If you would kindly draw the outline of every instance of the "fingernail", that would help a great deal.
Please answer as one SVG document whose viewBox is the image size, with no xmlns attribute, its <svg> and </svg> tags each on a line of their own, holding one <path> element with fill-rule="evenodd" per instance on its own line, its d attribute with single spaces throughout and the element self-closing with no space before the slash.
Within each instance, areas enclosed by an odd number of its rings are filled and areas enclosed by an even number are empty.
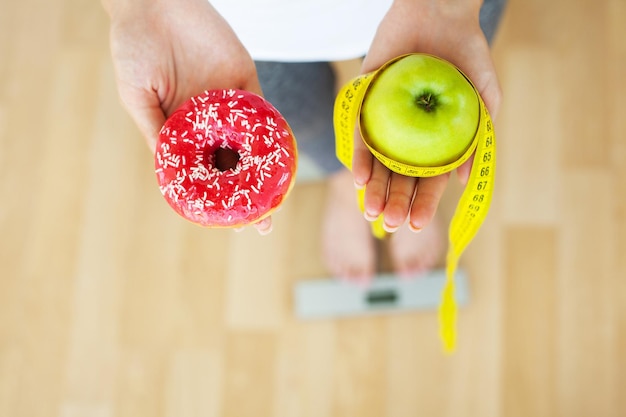
<svg viewBox="0 0 626 417">
<path fill-rule="evenodd" d="M 386 232 L 391 233 L 397 232 L 396 231 L 400 228 L 397 226 L 390 226 L 385 222 L 383 222 L 383 228 Z"/>
<path fill-rule="evenodd" d="M 365 189 L 365 184 L 362 184 L 358 183 L 355 179 L 354 184 L 355 188 L 359 190 L 363 189 L 364 187 Z"/>
<path fill-rule="evenodd" d="M 364 214 L 365 219 L 371 222 L 377 220 L 378 216 L 379 215 L 373 215 L 365 211 Z"/>
<path fill-rule="evenodd" d="M 422 231 L 422 228 L 417 227 L 413 225 L 410 221 L 408 226 L 411 231 L 415 233 L 418 233 Z"/>
<path fill-rule="evenodd" d="M 258 230 L 259 234 L 263 236 L 268 235 L 272 230 L 272 226 L 270 225 L 269 227 L 261 230 L 261 229 Z"/>
</svg>

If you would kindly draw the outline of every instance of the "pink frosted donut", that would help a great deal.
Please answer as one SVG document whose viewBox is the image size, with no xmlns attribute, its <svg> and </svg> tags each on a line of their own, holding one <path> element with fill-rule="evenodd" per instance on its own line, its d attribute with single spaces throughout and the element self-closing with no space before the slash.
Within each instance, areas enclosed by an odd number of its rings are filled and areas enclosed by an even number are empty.
<svg viewBox="0 0 626 417">
<path fill-rule="evenodd" d="M 254 223 L 270 215 L 285 199 L 294 184 L 297 161 L 297 151 L 295 138 L 285 119 L 268 101 L 258 95 L 242 90 L 213 90 L 189 99 L 168 118 L 160 132 L 155 154 L 155 168 L 160 190 L 171 207 L 182 216 L 192 222 L 205 227 L 239 227 Z"/>
</svg>

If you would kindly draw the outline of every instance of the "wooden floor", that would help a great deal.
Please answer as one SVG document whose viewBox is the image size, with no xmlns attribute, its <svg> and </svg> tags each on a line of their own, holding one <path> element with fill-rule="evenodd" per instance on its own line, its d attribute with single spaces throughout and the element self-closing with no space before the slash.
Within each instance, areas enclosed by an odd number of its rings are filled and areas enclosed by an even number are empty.
<svg viewBox="0 0 626 417">
<path fill-rule="evenodd" d="M 98 3 L 73 0 L 24 0 L 0 2 L 0 376 L 0 417 L 106 417 L 291 416 L 618 417 L 626 416 L 626 99 L 626 3 L 622 0 L 512 0 L 493 50 L 506 98 L 497 125 L 499 145 L 498 178 L 495 200 L 488 221 L 461 261 L 470 274 L 471 303 L 461 311 L 458 354 L 447 358 L 440 352 L 435 311 L 330 321 L 301 322 L 294 318 L 291 291 L 295 281 L 327 275 L 320 258 L 318 229 L 324 184 L 299 184 L 276 219 L 273 234 L 262 238 L 254 232 L 206 231 L 184 222 L 167 207 L 156 186 L 151 157 L 126 113 L 120 108 L 108 53 L 107 20 Z"/>
</svg>

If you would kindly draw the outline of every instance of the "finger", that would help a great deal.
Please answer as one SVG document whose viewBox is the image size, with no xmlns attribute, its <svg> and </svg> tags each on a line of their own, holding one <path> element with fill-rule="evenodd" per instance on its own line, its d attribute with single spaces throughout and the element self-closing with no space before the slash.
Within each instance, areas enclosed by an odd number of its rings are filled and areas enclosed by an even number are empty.
<svg viewBox="0 0 626 417">
<path fill-rule="evenodd" d="M 255 75 L 256 76 L 250 77 L 244 82 L 240 88 L 244 90 L 252 92 L 261 96 L 263 96 L 262 88 L 261 87 L 260 82 L 257 76 Z"/>
<path fill-rule="evenodd" d="M 158 108 L 148 108 L 139 110 L 133 115 L 135 122 L 143 135 L 152 153 L 155 152 L 160 130 L 167 119 L 160 107 Z"/>
<path fill-rule="evenodd" d="M 253 227 L 255 227 L 260 235 L 265 235 L 269 234 L 272 230 L 272 221 L 271 216 L 269 216 L 265 218 L 254 224 Z"/>
<path fill-rule="evenodd" d="M 495 121 L 499 112 L 501 106 L 503 94 L 499 81 L 495 74 L 495 69 L 492 67 L 491 77 L 485 77 L 485 81 L 480 85 L 477 88 L 493 121 Z"/>
<path fill-rule="evenodd" d="M 485 42 L 480 53 L 485 59 L 476 59 L 474 55 L 469 57 L 463 62 L 457 62 L 459 66 L 474 84 L 480 95 L 493 121 L 495 121 L 499 112 L 501 106 L 503 94 L 499 81 L 493 60 L 492 60 L 488 45 Z"/>
<path fill-rule="evenodd" d="M 387 193 L 390 175 L 390 171 L 383 165 L 378 160 L 374 159 L 372 166 L 372 171 L 370 179 L 365 190 L 364 203 L 364 215 L 367 220 L 372 221 L 374 220 L 383 212 L 387 198 Z"/>
<path fill-rule="evenodd" d="M 160 130 L 165 122 L 166 116 L 162 108 L 158 97 L 154 94 L 134 89 L 120 90 L 120 98 L 122 103 L 132 118 L 153 154 L 155 152 Z"/>
<path fill-rule="evenodd" d="M 462 165 L 457 168 L 457 176 L 459 180 L 462 185 L 466 185 L 469 179 L 475 155 L 476 154 L 472 154 L 468 160 L 462 164 Z"/>
<path fill-rule="evenodd" d="M 449 178 L 449 174 L 444 174 L 439 176 L 419 179 L 416 194 L 411 209 L 409 226 L 412 231 L 419 231 L 429 224 L 432 220 L 447 184 Z"/>
<path fill-rule="evenodd" d="M 359 132 L 358 128 L 355 128 L 354 139 L 354 148 L 352 165 L 352 169 L 355 185 L 358 188 L 363 188 L 371 179 L 373 172 L 373 166 L 375 159 L 363 141 Z"/>
<path fill-rule="evenodd" d="M 390 178 L 388 195 L 383 214 L 384 218 L 383 228 L 388 232 L 395 232 L 398 228 L 404 224 L 409 214 L 412 200 L 416 190 L 418 179 L 416 178 L 392 173 Z"/>
</svg>

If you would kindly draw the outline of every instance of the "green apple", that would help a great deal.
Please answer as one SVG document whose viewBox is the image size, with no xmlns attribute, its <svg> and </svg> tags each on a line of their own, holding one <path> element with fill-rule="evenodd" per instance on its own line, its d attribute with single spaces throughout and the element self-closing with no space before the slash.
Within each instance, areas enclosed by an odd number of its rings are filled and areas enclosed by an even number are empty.
<svg viewBox="0 0 626 417">
<path fill-rule="evenodd" d="M 479 118 L 479 99 L 472 85 L 460 71 L 449 62 L 430 55 L 422 54 L 412 54 L 400 58 L 378 73 L 372 81 L 362 103 L 360 126 L 362 134 L 373 148 L 382 154 L 396 161 L 411 165 L 425 167 L 445 165 L 455 161 L 462 156 L 471 144 L 478 128 Z"/>
</svg>

